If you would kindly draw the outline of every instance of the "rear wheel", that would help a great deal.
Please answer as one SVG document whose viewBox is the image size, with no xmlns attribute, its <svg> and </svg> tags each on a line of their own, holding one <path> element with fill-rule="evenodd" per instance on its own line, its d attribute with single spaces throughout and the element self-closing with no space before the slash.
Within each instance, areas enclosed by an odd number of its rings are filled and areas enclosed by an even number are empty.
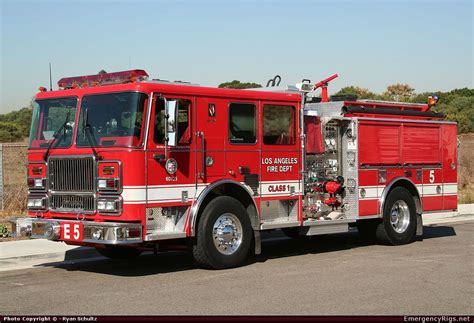
<svg viewBox="0 0 474 323">
<path fill-rule="evenodd" d="M 383 216 L 383 220 L 377 227 L 376 232 L 376 236 L 379 241 L 386 244 L 397 245 L 406 244 L 412 242 L 415 236 L 417 223 L 415 202 L 411 194 L 404 187 L 396 187 L 390 192 L 384 205 Z"/>
<path fill-rule="evenodd" d="M 240 202 L 233 198 L 225 196 L 221 196 L 214 199 L 206 206 L 199 221 L 197 232 L 196 242 L 193 248 L 193 254 L 195 259 L 198 264 L 206 268 L 221 269 L 235 267 L 243 264 L 249 252 L 252 240 L 252 228 L 248 214 L 244 207 Z"/>
<path fill-rule="evenodd" d="M 102 255 L 108 258 L 113 259 L 132 259 L 140 255 L 142 252 L 141 250 L 133 248 L 120 247 L 116 246 L 109 246 L 111 247 L 100 248 L 96 248 L 97 251 Z"/>
</svg>

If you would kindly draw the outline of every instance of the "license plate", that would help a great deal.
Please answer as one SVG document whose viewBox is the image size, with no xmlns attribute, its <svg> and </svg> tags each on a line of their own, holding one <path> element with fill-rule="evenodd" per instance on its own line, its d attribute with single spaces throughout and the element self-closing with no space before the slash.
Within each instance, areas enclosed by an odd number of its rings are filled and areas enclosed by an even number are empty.
<svg viewBox="0 0 474 323">
<path fill-rule="evenodd" d="M 83 225 L 82 223 L 74 222 L 62 222 L 61 225 L 61 233 L 60 235 L 62 240 L 80 241 L 83 240 Z"/>
</svg>

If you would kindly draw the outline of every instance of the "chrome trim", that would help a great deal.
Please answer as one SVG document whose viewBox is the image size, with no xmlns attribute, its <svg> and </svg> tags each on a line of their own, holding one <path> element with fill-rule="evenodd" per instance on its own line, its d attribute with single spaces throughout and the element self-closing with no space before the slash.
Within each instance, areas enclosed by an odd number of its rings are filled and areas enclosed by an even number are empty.
<svg viewBox="0 0 474 323">
<path fill-rule="evenodd" d="M 145 237 L 145 241 L 151 241 L 162 240 L 173 239 L 184 238 L 186 237 L 186 233 L 182 232 L 177 232 L 175 233 L 167 233 L 150 235 L 146 235 Z"/>
<path fill-rule="evenodd" d="M 390 211 L 390 223 L 392 227 L 396 232 L 401 234 L 406 231 L 410 223 L 410 211 L 406 202 L 402 200 L 399 200 L 395 202 Z"/>
<path fill-rule="evenodd" d="M 281 228 L 298 227 L 300 226 L 300 222 L 298 221 L 268 221 L 270 222 L 265 222 L 260 225 L 260 230 L 275 229 Z"/>
<path fill-rule="evenodd" d="M 49 201 L 50 202 L 48 208 L 49 211 L 57 213 L 77 213 L 92 214 L 96 213 L 97 185 L 97 178 L 98 170 L 97 161 L 94 155 L 87 154 L 87 155 L 75 155 L 57 155 L 49 156 L 46 165 L 46 172 L 48 188 L 47 193 Z M 51 166 L 50 161 L 54 160 L 75 159 L 88 159 L 86 158 L 92 159 L 92 190 L 88 191 L 61 191 L 53 190 L 51 185 L 50 176 Z M 75 208 L 57 208 L 55 209 L 51 208 L 51 200 L 53 196 L 58 196 L 70 195 L 85 196 L 93 196 L 93 210 L 82 210 Z"/>
<path fill-rule="evenodd" d="M 342 224 L 346 224 L 355 223 L 357 219 L 346 219 L 328 220 L 324 220 L 308 219 L 303 222 L 303 227 L 321 226 Z"/>
<path fill-rule="evenodd" d="M 147 114 L 145 122 L 146 122 L 145 126 L 145 130 L 143 144 L 144 151 L 148 150 L 147 149 L 148 143 L 148 134 L 149 134 L 151 111 L 153 106 L 153 102 L 154 96 L 156 93 L 157 92 L 150 92 L 152 93 L 148 94 L 148 100 Z"/>
<path fill-rule="evenodd" d="M 108 222 L 101 222 L 81 221 L 70 219 L 32 219 L 31 227 L 36 223 L 49 223 L 53 224 L 53 230 L 56 223 L 60 226 L 62 222 L 75 223 L 82 223 L 84 230 L 83 234 L 85 233 L 85 229 L 93 227 L 108 228 L 121 228 L 125 227 L 130 228 L 136 228 L 140 229 L 141 233 L 140 238 L 130 238 L 130 240 L 98 240 L 87 238 L 89 239 L 78 240 L 77 242 L 82 243 L 108 244 L 113 245 L 122 245 L 139 244 L 143 242 L 142 238 L 143 234 L 143 226 L 139 223 Z M 45 238 L 44 235 L 36 235 L 41 238 Z M 76 242 L 72 240 L 70 241 Z"/>
<path fill-rule="evenodd" d="M 372 215 L 368 216 L 359 216 L 357 220 L 357 222 L 362 221 L 366 219 L 372 219 L 381 218 L 381 216 L 379 215 Z"/>
<path fill-rule="evenodd" d="M 213 226 L 213 238 L 214 246 L 221 254 L 226 255 L 231 255 L 238 251 L 242 243 L 243 236 L 243 232 L 242 225 L 239 219 L 235 214 L 231 213 L 224 213 L 218 217 Z"/>
<path fill-rule="evenodd" d="M 385 187 L 379 200 L 379 206 L 380 204 L 379 211 L 379 215 L 383 216 L 383 214 L 384 204 L 389 191 L 395 184 L 402 180 L 405 180 L 411 183 L 411 184 L 415 189 L 417 193 L 417 197 L 420 201 L 420 210 L 416 210 L 417 212 L 420 211 L 419 213 L 423 213 L 423 207 L 421 201 L 420 194 L 417 188 L 415 183 L 413 181 L 406 177 L 396 177 L 386 186 Z M 415 206 L 417 205 L 416 201 L 413 202 L 415 202 Z"/>
<path fill-rule="evenodd" d="M 59 240 L 60 234 L 60 225 L 59 221 L 41 220 L 32 220 L 31 227 L 31 238 L 33 239 L 37 239 L 46 238 L 46 239 L 55 241 Z M 35 234 L 35 224 L 38 224 L 51 225 L 52 232 L 52 235 L 46 236 L 46 234 Z"/>
<path fill-rule="evenodd" d="M 253 219 L 249 213 L 249 215 L 252 226 L 254 230 L 258 230 L 260 225 L 259 219 L 260 217 L 258 208 L 254 198 L 253 197 L 253 191 L 245 185 L 244 185 L 239 182 L 232 180 L 227 179 L 223 179 L 213 183 L 209 184 L 194 201 L 190 211 L 191 222 L 191 236 L 195 236 L 195 226 L 197 218 L 198 213 L 202 203 L 207 195 L 215 188 L 221 185 L 226 184 L 233 184 L 245 189 L 252 201 L 256 211 L 256 213 Z"/>
</svg>

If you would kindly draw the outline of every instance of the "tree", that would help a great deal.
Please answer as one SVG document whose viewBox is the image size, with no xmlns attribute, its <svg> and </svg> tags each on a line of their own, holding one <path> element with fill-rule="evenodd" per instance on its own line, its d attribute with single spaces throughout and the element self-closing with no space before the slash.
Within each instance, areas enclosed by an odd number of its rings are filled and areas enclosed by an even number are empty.
<svg viewBox="0 0 474 323">
<path fill-rule="evenodd" d="M 406 101 L 414 96 L 415 92 L 415 89 L 410 86 L 411 85 L 398 83 L 391 85 L 387 86 L 387 90 L 381 95 L 386 98 L 386 99 L 398 101 Z"/>
<path fill-rule="evenodd" d="M 99 71 L 98 74 L 106 74 L 107 72 L 103 69 Z"/>
<path fill-rule="evenodd" d="M 222 83 L 218 85 L 219 88 L 223 88 L 240 89 L 256 88 L 260 88 L 263 86 L 261 85 L 256 83 L 248 82 L 241 82 L 238 80 L 232 80 L 234 81 Z"/>
<path fill-rule="evenodd" d="M 342 88 L 334 95 L 353 95 L 357 96 L 358 99 L 374 99 L 376 98 L 376 94 L 370 91 L 366 88 L 364 88 L 356 86 L 348 86 L 343 88 Z"/>
</svg>

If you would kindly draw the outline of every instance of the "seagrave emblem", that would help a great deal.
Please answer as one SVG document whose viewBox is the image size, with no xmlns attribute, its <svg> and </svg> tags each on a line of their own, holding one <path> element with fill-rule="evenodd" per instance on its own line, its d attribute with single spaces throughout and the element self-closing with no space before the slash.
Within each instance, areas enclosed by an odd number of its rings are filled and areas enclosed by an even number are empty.
<svg viewBox="0 0 474 323">
<path fill-rule="evenodd" d="M 209 104 L 208 107 L 208 116 L 211 117 L 215 117 L 215 104 Z"/>
</svg>

